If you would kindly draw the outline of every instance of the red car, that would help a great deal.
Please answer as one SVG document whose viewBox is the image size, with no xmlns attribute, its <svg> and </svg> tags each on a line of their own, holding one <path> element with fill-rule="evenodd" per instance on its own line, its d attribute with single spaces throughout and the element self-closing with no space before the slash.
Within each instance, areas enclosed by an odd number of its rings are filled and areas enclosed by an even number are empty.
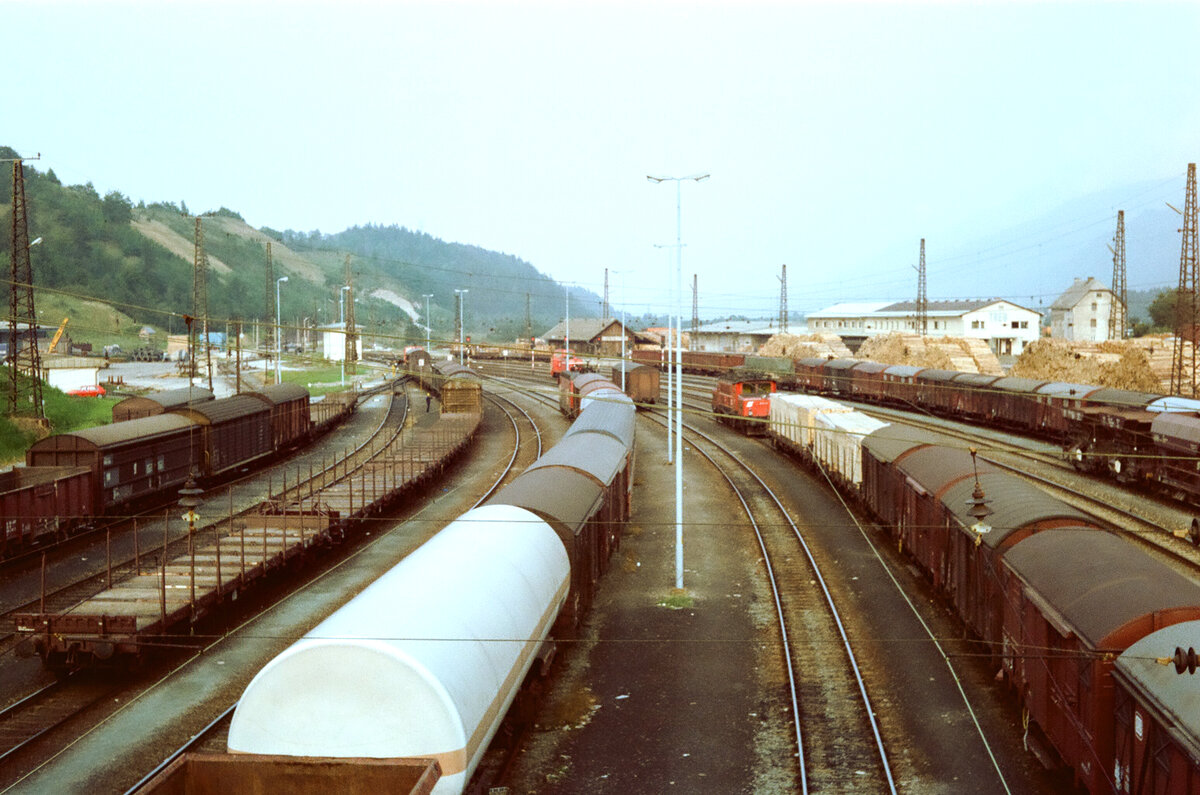
<svg viewBox="0 0 1200 795">
<path fill-rule="evenodd" d="M 66 394 L 75 396 L 96 397 L 101 397 L 106 395 L 105 389 L 99 385 L 89 385 L 66 391 Z"/>
</svg>

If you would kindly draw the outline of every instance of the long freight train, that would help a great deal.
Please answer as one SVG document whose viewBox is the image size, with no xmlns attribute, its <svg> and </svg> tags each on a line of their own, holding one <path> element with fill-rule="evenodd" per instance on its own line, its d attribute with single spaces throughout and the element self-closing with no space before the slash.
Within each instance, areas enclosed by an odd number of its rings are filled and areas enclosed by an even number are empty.
<svg viewBox="0 0 1200 795">
<path fill-rule="evenodd" d="M 572 634 L 615 550 L 632 506 L 635 405 L 615 384 L 593 384 L 563 439 L 486 503 L 460 516 L 389 572 L 265 666 L 248 685 L 231 722 L 227 747 L 243 761 L 255 753 L 263 759 L 328 757 L 437 759 L 442 775 L 435 792 L 461 792 L 526 680 L 536 677 L 553 654 L 554 640 Z M 354 676 L 328 676 L 328 671 L 354 671 Z"/>
<path fill-rule="evenodd" d="M 998 426 L 1059 442 L 1076 469 L 1106 475 L 1122 483 L 1154 489 L 1182 501 L 1200 505 L 1200 472 L 1194 464 L 1200 453 L 1200 400 L 1088 385 L 877 363 L 854 359 L 807 358 L 796 360 L 728 353 L 683 352 L 683 367 L 688 372 L 721 376 L 738 367 L 771 373 L 782 391 L 802 391 L 853 400 L 927 411 L 941 417 Z M 633 360 L 647 364 L 661 364 L 659 351 L 635 350 Z M 1200 521 L 1194 521 L 1191 531 L 1192 542 L 1200 545 Z"/>
<path fill-rule="evenodd" d="M 1073 771 L 1075 781 L 1094 793 L 1200 793 L 1200 682 L 1194 675 L 1200 628 L 1200 585 L 1120 536 L 1110 526 L 1013 475 L 973 458 L 967 451 L 932 445 L 921 433 L 879 421 L 820 395 L 773 394 L 768 429 L 773 443 L 823 471 L 873 513 L 969 629 L 1018 700 L 1027 722 L 1027 745 L 1036 744 Z"/>
<path fill-rule="evenodd" d="M 304 443 L 345 416 L 353 407 L 353 402 L 332 398 L 313 404 L 305 387 L 282 383 L 215 401 L 207 390 L 195 389 L 195 400 L 177 399 L 188 390 L 175 390 L 115 404 L 113 424 L 49 436 L 34 443 L 26 452 L 26 465 L 0 474 L 0 557 L 7 557 L 29 548 L 61 540 L 105 516 L 114 516 L 173 499 L 193 472 L 205 483 L 224 479 L 250 463 Z"/>
</svg>

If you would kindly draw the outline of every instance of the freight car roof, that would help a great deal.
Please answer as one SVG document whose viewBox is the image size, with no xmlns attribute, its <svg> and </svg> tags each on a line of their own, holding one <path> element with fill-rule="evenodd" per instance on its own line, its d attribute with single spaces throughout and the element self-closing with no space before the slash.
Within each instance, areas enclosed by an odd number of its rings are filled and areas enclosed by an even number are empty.
<svg viewBox="0 0 1200 795">
<path fill-rule="evenodd" d="M 972 485 L 975 471 L 969 452 L 963 449 L 934 446 L 929 446 L 906 455 L 896 465 L 901 471 L 931 494 L 936 495 L 949 484 L 961 478 L 971 478 Z M 994 471 L 995 466 L 984 460 L 979 460 L 977 464 L 979 473 Z"/>
<path fill-rule="evenodd" d="M 927 368 L 920 371 L 916 376 L 916 381 L 941 382 L 949 382 L 962 373 L 958 371 L 931 368 Z"/>
<path fill-rule="evenodd" d="M 245 416 L 250 416 L 270 411 L 269 407 L 260 399 L 247 394 L 227 397 L 198 405 L 173 409 L 174 413 L 198 414 L 197 421 L 203 424 L 215 425 Z"/>
<path fill-rule="evenodd" d="M 841 358 L 824 361 L 823 365 L 825 370 L 848 370 L 863 362 L 861 360 Z"/>
<path fill-rule="evenodd" d="M 1153 401 L 1145 407 L 1148 411 L 1157 412 L 1200 412 L 1200 400 L 1185 398 L 1178 396 L 1165 396 Z"/>
<path fill-rule="evenodd" d="M 1172 449 L 1193 455 L 1200 449 L 1200 419 L 1193 414 L 1171 413 L 1157 413 L 1151 424 L 1151 430 L 1156 441 L 1163 443 Z"/>
<path fill-rule="evenodd" d="M 989 386 L 1000 378 L 1000 376 L 978 373 L 959 373 L 953 380 L 955 385 L 962 385 L 974 388 L 981 388 Z"/>
<path fill-rule="evenodd" d="M 1098 386 L 1064 382 L 1049 382 L 1034 390 L 1039 395 L 1046 395 L 1056 398 L 1082 398 L 1100 389 Z"/>
<path fill-rule="evenodd" d="M 908 378 L 912 377 L 926 369 L 920 366 L 908 365 L 891 365 L 884 370 L 885 377 Z"/>
<path fill-rule="evenodd" d="M 871 434 L 863 440 L 863 447 L 871 453 L 874 458 L 885 463 L 890 463 L 908 451 L 921 446 L 931 444 L 930 438 L 924 433 L 911 426 L 893 424 Z"/>
<path fill-rule="evenodd" d="M 595 432 L 582 432 L 561 440 L 558 444 L 527 468 L 526 472 L 545 467 L 554 466 L 570 467 L 590 475 L 605 486 L 611 484 L 617 473 L 624 464 L 626 453 L 625 446 L 609 435 Z"/>
<path fill-rule="evenodd" d="M 1183 728 L 1176 736 L 1183 743 L 1193 759 L 1200 758 L 1200 690 L 1193 675 L 1178 675 L 1173 665 L 1159 665 L 1155 658 L 1170 657 L 1176 647 L 1186 649 L 1195 647 L 1200 636 L 1200 621 L 1184 621 L 1158 630 L 1130 645 L 1116 660 L 1115 669 L 1118 678 L 1124 680 L 1155 709 L 1169 717 L 1168 723 Z"/>
<path fill-rule="evenodd" d="M 1093 647 L 1102 648 L 1112 644 L 1111 636 L 1131 622 L 1162 610 L 1190 607 L 1200 616 L 1200 585 L 1112 533 L 1075 529 L 1038 532 L 1016 544 L 1004 555 L 1008 566 L 1024 580 L 1048 609 L 1057 614 L 1050 620 L 1061 619 L 1060 631 L 1073 632 Z"/>
<path fill-rule="evenodd" d="M 565 528 L 572 537 L 576 536 L 587 520 L 594 514 L 603 494 L 603 488 L 591 477 L 566 466 L 548 466 L 543 468 L 526 470 L 484 505 L 510 505 L 526 509 Z"/>
<path fill-rule="evenodd" d="M 287 383 L 281 383 L 266 386 L 260 389 L 245 393 L 254 396 L 260 396 L 273 406 L 297 400 L 309 400 L 309 391 L 299 384 Z"/>
<path fill-rule="evenodd" d="M 78 430 L 69 433 L 53 435 L 33 444 L 30 449 L 54 449 L 56 445 L 54 440 L 66 437 L 73 437 L 81 439 L 100 449 L 106 448 L 187 428 L 195 424 L 187 417 L 177 414 L 168 413 L 154 416 Z"/>
<path fill-rule="evenodd" d="M 992 389 L 1001 391 L 1019 393 L 1032 393 L 1049 382 L 1035 379 L 1015 377 L 1005 377 L 998 379 L 991 384 Z"/>
<path fill-rule="evenodd" d="M 567 431 L 563 438 L 585 431 L 597 431 L 606 433 L 623 444 L 630 451 L 634 446 L 636 416 L 631 403 L 627 398 L 623 400 L 598 400 L 589 404 Z"/>
<path fill-rule="evenodd" d="M 1109 388 L 1100 388 L 1088 395 L 1088 403 L 1092 405 L 1110 405 L 1116 408 L 1123 408 L 1144 409 L 1151 403 L 1157 400 L 1162 396 L 1153 394 L 1128 390 Z"/>
<path fill-rule="evenodd" d="M 982 535 L 982 543 L 994 549 L 1012 533 L 1035 523 L 1060 520 L 1085 527 L 1090 526 L 1098 527 L 1099 523 L 1094 517 L 1056 498 L 1025 480 L 1004 471 L 992 471 L 980 474 L 979 480 L 989 506 L 994 512 L 983 520 L 992 530 Z M 972 477 L 952 485 L 942 496 L 941 501 L 965 527 L 972 527 L 977 520 L 968 513 L 968 501 L 972 496 L 975 482 Z"/>
<path fill-rule="evenodd" d="M 143 395 L 127 398 L 114 404 L 114 412 L 119 407 L 129 403 L 140 401 L 150 401 L 166 409 L 190 403 L 206 402 L 215 399 L 212 391 L 199 387 L 183 388 L 154 392 Z"/>
</svg>

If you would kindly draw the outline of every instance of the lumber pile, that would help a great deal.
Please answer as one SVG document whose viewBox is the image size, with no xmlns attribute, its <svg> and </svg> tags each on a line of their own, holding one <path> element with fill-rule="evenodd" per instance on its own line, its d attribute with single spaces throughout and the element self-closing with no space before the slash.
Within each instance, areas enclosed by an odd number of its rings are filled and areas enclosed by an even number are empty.
<svg viewBox="0 0 1200 795">
<path fill-rule="evenodd" d="M 1088 342 L 1072 342 L 1060 339 L 1042 338 L 1028 345 L 1011 369 L 1011 375 L 1042 380 L 1086 384 L 1162 394 L 1169 393 L 1170 377 L 1171 347 L 1166 345 L 1165 385 L 1152 366 L 1150 351 L 1156 348 L 1155 344 L 1146 339 L 1096 343 Z M 1157 346 L 1161 361 L 1162 339 Z"/>
<path fill-rule="evenodd" d="M 812 358 L 852 358 L 852 354 L 838 335 L 831 333 L 806 334 L 808 335 L 778 334 L 771 337 L 758 351 L 758 355 L 770 357 L 783 357 L 795 359 Z"/>
<path fill-rule="evenodd" d="M 998 360 L 984 340 L 949 337 L 932 337 L 896 332 L 868 338 L 858 350 L 857 358 L 888 364 L 899 364 L 976 373 L 999 375 L 1003 372 Z"/>
</svg>

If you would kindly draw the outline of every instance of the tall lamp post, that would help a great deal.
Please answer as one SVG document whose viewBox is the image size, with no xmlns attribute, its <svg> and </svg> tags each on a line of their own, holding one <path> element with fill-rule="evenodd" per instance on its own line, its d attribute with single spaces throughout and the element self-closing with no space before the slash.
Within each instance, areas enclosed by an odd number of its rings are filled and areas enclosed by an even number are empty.
<svg viewBox="0 0 1200 795">
<path fill-rule="evenodd" d="M 463 365 L 463 352 L 465 331 L 464 324 L 464 308 L 465 298 L 460 296 L 459 303 L 459 327 L 460 365 Z M 470 291 L 467 289 L 455 289 L 455 293 L 464 296 Z"/>
<path fill-rule="evenodd" d="M 427 334 L 426 354 L 430 352 L 431 344 L 431 326 L 430 299 L 432 298 L 432 294 L 424 294 L 423 296 L 426 301 L 425 327 Z"/>
<path fill-rule="evenodd" d="M 681 208 L 681 182 L 686 181 L 701 181 L 708 178 L 711 174 L 703 173 L 679 177 L 661 176 L 647 176 L 647 180 L 657 183 L 672 181 L 676 183 L 677 191 L 676 294 L 676 318 L 675 327 L 677 331 L 675 365 L 676 400 L 674 409 L 676 425 L 675 443 L 676 447 L 675 464 L 676 500 L 676 588 L 683 589 L 683 556 L 682 543 L 683 509 L 682 486 L 683 482 L 682 467 L 682 418 L 680 389 L 682 370 L 681 366 L 682 346 L 681 324 L 682 316 L 682 275 Z"/>
<path fill-rule="evenodd" d="M 339 313 L 339 319 L 343 332 L 343 343 L 345 342 L 345 336 L 347 333 L 345 322 L 345 304 L 347 292 L 351 289 L 349 285 L 343 285 L 340 290 Z M 345 344 L 343 344 L 343 353 L 341 360 L 341 384 L 344 388 L 345 382 L 345 363 L 346 359 L 345 350 Z"/>
<path fill-rule="evenodd" d="M 282 352 L 280 300 L 280 285 L 289 280 L 287 275 L 277 278 L 276 290 L 277 294 L 276 299 L 276 327 L 275 327 L 277 347 L 276 370 L 276 384 L 281 383 L 281 370 L 280 365 Z"/>
</svg>

